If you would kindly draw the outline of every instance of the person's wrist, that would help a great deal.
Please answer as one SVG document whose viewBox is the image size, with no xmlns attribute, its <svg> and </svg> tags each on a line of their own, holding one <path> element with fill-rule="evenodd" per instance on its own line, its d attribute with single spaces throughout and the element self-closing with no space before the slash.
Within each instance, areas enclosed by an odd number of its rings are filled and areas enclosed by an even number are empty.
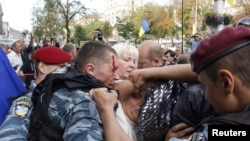
<svg viewBox="0 0 250 141">
<path fill-rule="evenodd" d="M 148 69 L 144 69 L 143 73 L 141 75 L 142 79 L 145 80 L 151 79 L 155 77 L 154 69 L 157 69 L 155 68 L 150 68 Z M 154 70 L 149 70 L 152 69 Z"/>
<path fill-rule="evenodd" d="M 114 111 L 114 107 L 102 107 L 101 109 L 99 108 L 100 115 L 108 115 L 115 114 Z"/>
</svg>

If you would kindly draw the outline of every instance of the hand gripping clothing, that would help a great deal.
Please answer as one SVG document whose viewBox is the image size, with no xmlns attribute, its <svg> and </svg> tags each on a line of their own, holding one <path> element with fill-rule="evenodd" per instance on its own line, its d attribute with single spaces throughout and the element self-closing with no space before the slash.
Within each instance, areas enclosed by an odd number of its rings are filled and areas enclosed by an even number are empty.
<svg viewBox="0 0 250 141">
<path fill-rule="evenodd" d="M 92 88 L 105 87 L 103 83 L 88 74 L 84 74 L 72 68 L 64 74 L 50 74 L 34 89 L 32 97 L 32 101 L 34 106 L 31 116 L 31 124 L 29 130 L 28 140 L 44 140 L 48 141 L 50 140 L 79 141 L 87 140 L 96 141 L 103 140 L 103 133 L 102 123 L 97 108 L 95 104 L 91 99 L 89 95 L 89 90 Z"/>
</svg>

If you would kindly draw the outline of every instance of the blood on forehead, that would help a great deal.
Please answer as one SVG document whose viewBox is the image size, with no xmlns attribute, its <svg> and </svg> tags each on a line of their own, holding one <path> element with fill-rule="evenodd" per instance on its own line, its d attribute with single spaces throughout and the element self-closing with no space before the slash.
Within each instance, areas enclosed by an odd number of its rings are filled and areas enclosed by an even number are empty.
<svg viewBox="0 0 250 141">
<path fill-rule="evenodd" d="M 112 56 L 111 60 L 112 58 L 111 67 L 109 62 L 109 70 L 112 69 L 111 71 L 113 71 L 106 74 L 108 75 L 105 75 L 105 77 L 103 81 L 106 86 L 109 86 L 112 81 L 113 83 L 114 79 L 116 72 L 115 72 L 117 69 L 118 68 L 116 63 L 116 59 L 114 55 L 112 55 Z"/>
</svg>

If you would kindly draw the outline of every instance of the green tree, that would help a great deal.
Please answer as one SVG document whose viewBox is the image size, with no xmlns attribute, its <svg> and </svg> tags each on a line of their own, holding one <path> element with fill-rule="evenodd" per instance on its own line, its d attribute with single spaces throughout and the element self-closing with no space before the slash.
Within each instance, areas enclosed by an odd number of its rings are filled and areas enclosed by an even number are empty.
<svg viewBox="0 0 250 141">
<path fill-rule="evenodd" d="M 117 30 L 118 31 L 120 36 L 124 38 L 126 40 L 130 40 L 132 37 L 132 33 L 134 29 L 134 25 L 133 22 L 130 21 L 126 22 L 126 20 L 123 20 L 117 17 L 117 24 L 115 26 Z"/>
<path fill-rule="evenodd" d="M 73 35 L 71 39 L 71 42 L 73 42 L 77 44 L 79 47 L 80 45 L 80 41 L 88 40 L 89 38 L 87 36 L 86 32 L 82 26 L 80 25 L 76 25 L 75 28 L 75 30 Z"/>
<path fill-rule="evenodd" d="M 32 26 L 34 35 L 36 39 L 36 42 L 40 42 L 38 41 L 42 40 L 43 36 L 45 32 L 45 27 L 43 23 L 44 22 L 43 19 L 44 21 L 44 16 L 41 8 L 34 8 L 32 12 L 33 17 L 32 18 Z"/>
<path fill-rule="evenodd" d="M 113 29 L 109 22 L 103 22 L 98 19 L 96 19 L 94 20 L 83 26 L 83 27 L 86 32 L 87 37 L 90 39 L 92 39 L 94 34 L 94 30 L 96 29 L 100 29 L 100 30 L 102 34 L 105 38 L 109 38 L 112 34 L 112 29 Z"/>
<path fill-rule="evenodd" d="M 134 25 L 134 35 L 137 35 L 137 40 L 138 38 L 138 36 L 139 30 L 141 26 L 141 22 L 142 18 L 146 18 L 150 24 L 150 30 L 144 34 L 146 35 L 142 37 L 144 38 L 149 38 L 153 39 L 164 38 L 167 36 L 169 36 L 171 37 L 175 35 L 179 29 L 177 27 L 174 20 L 174 10 L 173 6 L 169 6 L 165 7 L 166 6 L 160 6 L 149 3 L 144 7 L 133 12 L 131 18 L 130 18 Z"/>
<path fill-rule="evenodd" d="M 129 17 L 130 21 L 133 23 L 134 27 L 132 33 L 133 41 L 136 45 L 137 44 L 141 42 L 141 38 L 139 38 L 139 31 L 141 26 L 141 22 L 143 17 L 143 12 L 144 14 L 143 8 L 141 8 L 137 9 L 138 10 L 132 12 L 131 15 L 131 17 Z"/>
<path fill-rule="evenodd" d="M 113 29 L 110 23 L 109 22 L 105 22 L 102 28 L 102 32 L 103 36 L 107 37 L 107 38 L 111 36 L 112 34 L 112 29 Z"/>
<path fill-rule="evenodd" d="M 84 25 L 83 27 L 86 32 L 87 36 L 88 37 L 90 38 L 88 39 L 92 39 L 94 32 L 95 29 L 101 29 L 101 33 L 102 32 L 102 28 L 104 24 L 104 23 L 96 19 L 96 20 L 93 21 L 88 23 L 89 24 Z"/>
<path fill-rule="evenodd" d="M 57 35 L 61 33 L 63 33 L 63 26 L 66 30 L 66 41 L 68 42 L 70 38 L 71 34 L 71 28 L 70 30 L 71 22 L 72 24 L 77 16 L 81 16 L 85 14 L 86 8 L 81 4 L 80 0 L 68 0 L 64 1 L 60 0 L 44 0 L 44 4 L 43 9 L 37 10 L 38 9 L 33 10 L 33 29 L 38 31 L 42 31 L 39 29 L 43 29 L 43 32 L 44 36 L 48 36 Z M 37 11 L 41 12 L 37 15 L 36 13 Z"/>
<path fill-rule="evenodd" d="M 179 0 L 177 1 L 175 1 L 175 3 L 177 11 L 177 21 L 180 23 L 182 23 L 182 15 L 183 17 L 183 25 L 182 25 L 184 29 L 184 36 L 187 37 L 193 34 L 193 25 L 195 22 L 195 20 L 197 21 L 197 32 L 201 32 L 206 30 L 207 27 L 206 26 L 204 22 L 204 18 L 206 13 L 213 11 L 213 7 L 212 2 L 214 0 L 187 0 L 183 1 Z M 195 15 L 196 1 L 197 3 L 197 17 Z M 183 7 L 182 5 L 183 3 Z"/>
<path fill-rule="evenodd" d="M 84 5 L 82 5 L 82 3 L 78 0 L 72 0 L 70 3 L 70 0 L 68 0 L 64 3 L 60 0 L 55 0 L 56 3 L 58 5 L 59 13 L 61 13 L 65 23 L 65 27 L 67 32 L 66 35 L 66 40 L 68 43 L 71 34 L 69 33 L 71 33 L 70 24 L 76 17 L 78 15 L 80 16 L 85 14 L 86 9 Z M 50 0 L 53 1 L 54 1 L 54 0 Z"/>
<path fill-rule="evenodd" d="M 57 27 L 57 23 L 61 21 L 59 20 L 58 16 L 58 13 L 54 12 L 55 6 L 55 5 L 53 2 L 50 1 L 46 2 L 42 8 L 40 7 L 34 7 L 32 12 L 33 16 L 32 17 L 33 29 L 35 36 L 37 36 L 40 41 L 41 39 L 45 40 L 48 38 L 55 38 L 54 35 L 56 35 L 58 32 L 59 31 Z"/>
</svg>

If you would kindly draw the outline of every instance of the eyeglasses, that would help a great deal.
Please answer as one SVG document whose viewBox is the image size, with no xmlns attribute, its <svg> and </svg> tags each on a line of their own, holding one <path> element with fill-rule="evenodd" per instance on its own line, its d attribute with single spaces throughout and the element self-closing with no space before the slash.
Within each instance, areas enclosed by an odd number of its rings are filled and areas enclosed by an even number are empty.
<svg viewBox="0 0 250 141">
<path fill-rule="evenodd" d="M 236 28 L 238 26 L 243 26 L 250 27 L 250 17 L 246 17 L 248 18 L 243 18 L 239 20 L 240 21 L 236 24 Z"/>
</svg>

